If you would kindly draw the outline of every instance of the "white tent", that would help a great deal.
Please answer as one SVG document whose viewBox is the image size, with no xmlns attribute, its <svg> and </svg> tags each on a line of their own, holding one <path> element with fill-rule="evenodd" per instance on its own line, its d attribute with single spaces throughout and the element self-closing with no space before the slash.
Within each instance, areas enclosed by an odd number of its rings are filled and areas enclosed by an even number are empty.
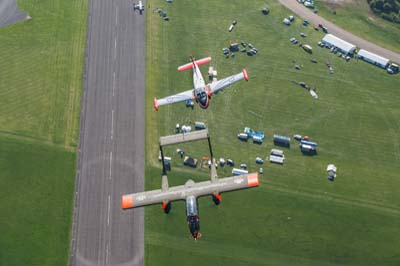
<svg viewBox="0 0 400 266">
<path fill-rule="evenodd" d="M 376 54 L 370 52 L 363 49 L 360 49 L 358 53 L 358 58 L 362 59 L 370 63 L 378 66 L 384 68 L 386 68 L 389 63 L 389 59 L 382 57 Z"/>
<path fill-rule="evenodd" d="M 356 48 L 356 46 L 341 39 L 331 34 L 326 34 L 322 40 L 322 43 L 327 44 L 330 46 L 332 46 L 338 48 L 339 51 L 345 54 L 353 54 Z"/>
</svg>

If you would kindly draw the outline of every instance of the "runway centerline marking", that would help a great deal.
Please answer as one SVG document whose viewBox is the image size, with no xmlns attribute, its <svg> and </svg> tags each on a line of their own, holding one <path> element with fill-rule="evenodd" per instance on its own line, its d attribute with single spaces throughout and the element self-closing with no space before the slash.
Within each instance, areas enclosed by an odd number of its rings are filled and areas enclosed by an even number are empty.
<svg viewBox="0 0 400 266">
<path fill-rule="evenodd" d="M 112 110 L 111 123 L 111 139 L 113 139 L 113 127 L 114 121 L 113 123 L 114 119 L 114 110 Z"/>
<path fill-rule="evenodd" d="M 114 70 L 113 75 L 113 79 L 112 92 L 112 96 L 114 96 L 115 87 L 115 83 L 116 75 Z"/>
<path fill-rule="evenodd" d="M 109 178 L 111 181 L 112 177 L 112 150 L 110 153 L 110 167 Z"/>
<path fill-rule="evenodd" d="M 114 48 L 114 62 L 116 59 L 117 51 L 116 47 L 117 49 L 117 37 L 115 37 L 115 40 L 114 45 L 115 43 Z"/>
<path fill-rule="evenodd" d="M 109 226 L 110 218 L 110 195 L 108 195 L 108 202 L 107 217 L 107 226 Z"/>
<path fill-rule="evenodd" d="M 109 255 L 108 257 L 109 251 L 109 247 L 107 243 L 106 250 L 106 260 L 105 265 L 108 265 L 108 259 Z"/>
<path fill-rule="evenodd" d="M 115 26 L 119 25 L 118 24 L 118 7 L 117 5 L 115 11 L 116 9 L 116 17 Z"/>
</svg>

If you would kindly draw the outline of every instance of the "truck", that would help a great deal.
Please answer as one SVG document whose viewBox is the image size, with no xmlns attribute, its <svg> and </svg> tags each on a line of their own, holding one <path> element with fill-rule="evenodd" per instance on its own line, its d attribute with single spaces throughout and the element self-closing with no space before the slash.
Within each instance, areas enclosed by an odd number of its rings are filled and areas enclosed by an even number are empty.
<svg viewBox="0 0 400 266">
<path fill-rule="evenodd" d="M 248 135 L 248 137 L 253 138 L 253 136 L 256 136 L 262 139 L 263 140 L 265 136 L 263 132 L 259 132 L 255 131 L 248 127 L 245 127 L 244 129 L 244 133 Z"/>
<path fill-rule="evenodd" d="M 246 141 L 248 140 L 248 134 L 244 133 L 239 133 L 238 136 L 239 140 Z"/>
</svg>

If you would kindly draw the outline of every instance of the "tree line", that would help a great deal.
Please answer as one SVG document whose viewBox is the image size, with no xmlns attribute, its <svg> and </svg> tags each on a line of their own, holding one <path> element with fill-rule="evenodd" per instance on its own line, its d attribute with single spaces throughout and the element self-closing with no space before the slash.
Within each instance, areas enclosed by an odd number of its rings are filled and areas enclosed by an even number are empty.
<svg viewBox="0 0 400 266">
<path fill-rule="evenodd" d="M 400 23 L 400 0 L 367 0 L 370 6 L 370 7 L 375 14 L 377 14 L 383 18 L 392 22 Z"/>
</svg>

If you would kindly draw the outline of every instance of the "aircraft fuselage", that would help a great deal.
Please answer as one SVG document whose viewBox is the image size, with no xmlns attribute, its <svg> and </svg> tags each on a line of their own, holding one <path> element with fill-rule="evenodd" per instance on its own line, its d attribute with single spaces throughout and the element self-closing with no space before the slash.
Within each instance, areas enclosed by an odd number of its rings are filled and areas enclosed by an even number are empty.
<svg viewBox="0 0 400 266">
<path fill-rule="evenodd" d="M 193 239 L 197 240 L 200 236 L 200 229 L 198 211 L 197 204 L 197 200 L 195 196 L 188 196 L 186 199 L 187 223 L 188 222 L 189 229 L 193 238 Z"/>
<path fill-rule="evenodd" d="M 204 109 L 208 109 L 210 97 L 209 92 L 209 88 L 208 90 L 202 75 L 198 66 L 195 62 L 193 62 L 194 66 L 193 67 L 193 71 L 194 97 L 199 106 Z"/>
</svg>

